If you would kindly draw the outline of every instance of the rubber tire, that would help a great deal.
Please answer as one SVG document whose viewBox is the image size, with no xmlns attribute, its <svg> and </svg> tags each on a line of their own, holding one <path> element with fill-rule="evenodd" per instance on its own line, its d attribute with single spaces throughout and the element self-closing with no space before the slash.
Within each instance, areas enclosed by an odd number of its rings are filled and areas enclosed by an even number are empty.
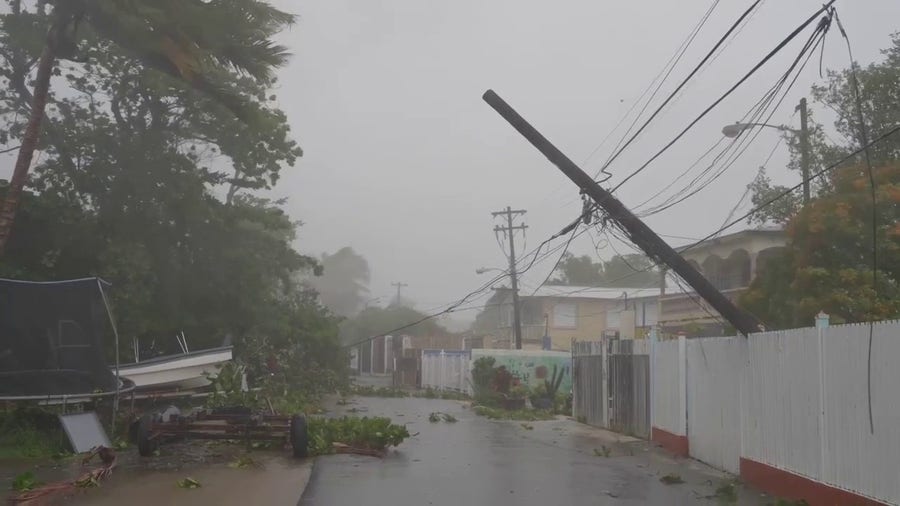
<svg viewBox="0 0 900 506">
<path fill-rule="evenodd" d="M 309 441 L 308 428 L 306 418 L 302 415 L 294 415 L 291 419 L 290 432 L 291 444 L 294 458 L 306 458 L 309 454 Z"/>
<path fill-rule="evenodd" d="M 158 448 L 158 441 L 150 439 L 152 423 L 152 417 L 149 415 L 145 415 L 138 420 L 137 435 L 137 443 L 139 455 L 142 457 L 152 457 Z"/>
</svg>

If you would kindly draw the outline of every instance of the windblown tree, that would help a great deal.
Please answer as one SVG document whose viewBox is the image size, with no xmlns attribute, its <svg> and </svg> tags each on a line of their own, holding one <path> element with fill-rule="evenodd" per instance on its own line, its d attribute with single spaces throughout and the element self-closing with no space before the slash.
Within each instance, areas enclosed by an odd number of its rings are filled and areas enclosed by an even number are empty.
<svg viewBox="0 0 900 506">
<path fill-rule="evenodd" d="M 553 285 L 601 287 L 628 287 L 632 288 L 655 287 L 659 285 L 659 272 L 653 266 L 648 258 L 639 254 L 616 255 L 607 261 L 594 262 L 590 256 L 585 255 L 577 257 L 568 252 L 563 258 L 556 270 L 557 276 L 548 282 Z"/>
<path fill-rule="evenodd" d="M 230 337 L 237 357 L 259 376 L 269 377 L 270 357 L 278 357 L 278 371 L 291 391 L 311 392 L 339 382 L 347 361 L 338 341 L 338 319 L 320 304 L 315 293 L 296 280 L 321 269 L 317 259 L 299 254 L 294 247 L 298 224 L 283 211 L 281 202 L 261 198 L 256 191 L 275 186 L 284 167 L 293 165 L 302 154 L 273 95 L 274 77 L 253 65 L 278 65 L 285 56 L 263 37 L 255 51 L 272 50 L 279 55 L 276 61 L 250 57 L 235 47 L 232 58 L 250 58 L 249 70 L 205 54 L 214 46 L 227 54 L 226 41 L 243 44 L 251 37 L 237 21 L 258 27 L 252 38 L 272 33 L 292 19 L 260 2 L 233 1 L 172 3 L 172 9 L 200 8 L 188 17 L 177 16 L 172 28 L 187 22 L 186 33 L 226 38 L 216 43 L 207 40 L 191 50 L 200 57 L 199 78 L 216 84 L 209 88 L 149 64 L 131 47 L 100 35 L 88 22 L 87 10 L 78 27 L 78 61 L 56 58 L 42 126 L 43 132 L 26 191 L 20 194 L 21 210 L 0 263 L 0 275 L 26 279 L 61 279 L 98 275 L 111 282 L 112 303 L 126 358 L 133 338 L 168 341 L 175 332 L 184 331 L 194 349 L 219 345 Z M 27 10 L 18 2 L 0 23 L 0 132 L 0 142 L 14 145 L 24 137 L 32 111 L 31 83 L 54 12 L 51 3 Z M 207 22 L 226 20 L 222 11 L 203 16 L 209 6 L 233 10 L 220 30 L 205 32 Z M 170 2 L 146 3 L 147 16 L 166 13 Z M 99 2 L 105 7 L 136 8 L 145 2 Z M 259 14 L 239 11 L 250 7 L 262 9 Z M 0 188 L 0 199 L 13 188 Z"/>
<path fill-rule="evenodd" d="M 286 49 L 273 43 L 270 38 L 293 20 L 293 16 L 258 0 L 61 0 L 39 1 L 30 8 L 24 0 L 10 0 L 10 13 L 3 17 L 4 55 L 9 68 L 4 74 L 6 84 L 18 94 L 19 106 L 27 109 L 27 123 L 23 126 L 17 160 L 0 212 L 0 253 L 6 246 L 39 140 L 50 92 L 51 78 L 62 74 L 61 62 L 66 61 L 88 73 L 92 70 L 91 53 L 115 48 L 128 56 L 129 63 L 143 70 L 152 70 L 184 83 L 218 101 L 244 121 L 253 121 L 253 99 L 220 78 L 235 71 L 256 80 L 269 80 L 274 69 L 286 61 Z M 45 33 L 44 37 L 37 37 L 34 31 Z M 156 112 L 166 106 L 158 103 Z M 160 87 L 172 82 L 161 81 Z M 127 82 L 126 76 L 116 76 Z"/>
<path fill-rule="evenodd" d="M 865 156 L 859 153 L 812 182 L 813 199 L 805 206 L 796 195 L 779 200 L 750 219 L 759 222 L 776 222 L 786 226 L 788 242 L 785 252 L 758 265 L 759 274 L 741 300 L 741 305 L 758 315 L 771 327 L 779 328 L 810 325 L 819 310 L 832 315 L 835 322 L 856 322 L 900 317 L 900 159 L 900 136 L 894 135 L 870 147 L 868 153 L 875 184 L 874 200 Z M 837 113 L 835 129 L 843 139 L 843 144 L 831 143 L 820 125 L 812 124 L 813 173 L 830 166 L 864 145 L 853 84 L 854 75 L 849 69 L 829 73 L 825 84 L 813 87 L 812 94 L 816 101 Z M 862 107 L 862 118 L 870 140 L 900 124 L 900 34 L 894 34 L 892 46 L 883 51 L 884 60 L 856 69 Z M 766 203 L 786 190 L 761 179 L 752 187 L 754 204 Z M 795 138 L 790 138 L 792 156 L 788 169 L 799 170 L 799 152 Z M 877 260 L 873 282 L 873 249 Z M 873 204 L 877 212 L 873 224 Z"/>
<path fill-rule="evenodd" d="M 368 293 L 368 285 L 370 278 L 370 273 L 367 261 L 350 247 L 344 247 L 332 254 L 323 254 L 321 260 L 322 271 L 320 275 L 310 279 L 310 283 L 319 294 L 321 302 L 335 314 L 345 317 L 353 316 L 363 309 Z"/>
</svg>

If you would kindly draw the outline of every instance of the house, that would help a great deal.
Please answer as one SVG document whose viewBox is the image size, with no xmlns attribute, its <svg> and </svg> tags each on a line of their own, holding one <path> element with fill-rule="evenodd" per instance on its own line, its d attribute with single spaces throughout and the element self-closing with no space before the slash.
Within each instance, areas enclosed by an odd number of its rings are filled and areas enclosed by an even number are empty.
<svg viewBox="0 0 900 506">
<path fill-rule="evenodd" d="M 787 244 L 787 236 L 782 228 L 758 228 L 744 230 L 675 249 L 729 299 L 736 303 L 739 296 L 765 267 L 767 259 L 777 256 Z M 720 336 L 730 332 L 717 313 L 682 282 L 684 288 L 673 293 L 667 289 L 660 297 L 661 316 L 659 321 L 663 335 L 683 334 L 689 337 Z"/>
<path fill-rule="evenodd" d="M 659 288 L 608 288 L 565 286 L 543 286 L 531 294 L 520 294 L 522 338 L 522 349 L 542 349 L 549 345 L 550 350 L 569 351 L 573 340 L 596 340 L 605 335 L 614 335 L 624 338 L 642 337 L 657 323 Z M 510 289 L 502 288 L 504 296 L 497 298 L 491 308 L 486 306 L 485 311 L 497 311 L 497 330 L 483 343 L 485 348 L 514 348 L 513 329 L 512 295 Z"/>
</svg>

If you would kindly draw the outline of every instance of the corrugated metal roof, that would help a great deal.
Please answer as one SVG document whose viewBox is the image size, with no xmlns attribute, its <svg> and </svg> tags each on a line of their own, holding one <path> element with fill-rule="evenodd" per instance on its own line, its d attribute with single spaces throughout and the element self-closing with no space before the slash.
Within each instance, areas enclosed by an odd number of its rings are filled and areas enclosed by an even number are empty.
<svg viewBox="0 0 900 506">
<path fill-rule="evenodd" d="M 546 285 L 541 287 L 532 295 L 527 293 L 522 296 L 528 297 L 583 298 L 613 300 L 621 298 L 642 298 L 657 297 L 660 292 L 659 287 L 649 288 L 624 288 L 564 286 Z M 679 293 L 683 293 L 683 290 L 677 286 L 667 286 L 665 294 Z"/>
</svg>

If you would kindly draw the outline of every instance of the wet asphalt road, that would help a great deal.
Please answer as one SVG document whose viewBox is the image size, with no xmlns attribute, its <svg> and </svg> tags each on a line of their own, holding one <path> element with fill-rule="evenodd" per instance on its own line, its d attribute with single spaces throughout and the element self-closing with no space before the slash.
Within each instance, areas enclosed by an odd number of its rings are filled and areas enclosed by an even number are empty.
<svg viewBox="0 0 900 506">
<path fill-rule="evenodd" d="M 714 491 L 725 479 L 722 475 L 696 470 L 697 464 L 678 463 L 643 443 L 616 443 L 617 435 L 565 420 L 528 423 L 529 429 L 519 422 L 493 421 L 475 415 L 460 402 L 411 398 L 401 399 L 364 398 L 345 408 L 357 407 L 359 416 L 389 416 L 397 423 L 408 423 L 410 432 L 420 434 L 406 441 L 384 459 L 346 455 L 324 457 L 317 460 L 310 483 L 300 502 L 300 506 L 374 505 L 379 506 L 541 505 L 668 505 L 715 504 Z M 427 416 L 433 411 L 447 412 L 459 418 L 457 423 L 430 423 Z M 660 476 L 676 471 L 686 481 L 682 484 L 667 485 L 660 482 Z M 738 504 L 763 504 L 753 500 L 741 500 Z M 612 453 L 606 458 L 604 447 Z"/>
</svg>

